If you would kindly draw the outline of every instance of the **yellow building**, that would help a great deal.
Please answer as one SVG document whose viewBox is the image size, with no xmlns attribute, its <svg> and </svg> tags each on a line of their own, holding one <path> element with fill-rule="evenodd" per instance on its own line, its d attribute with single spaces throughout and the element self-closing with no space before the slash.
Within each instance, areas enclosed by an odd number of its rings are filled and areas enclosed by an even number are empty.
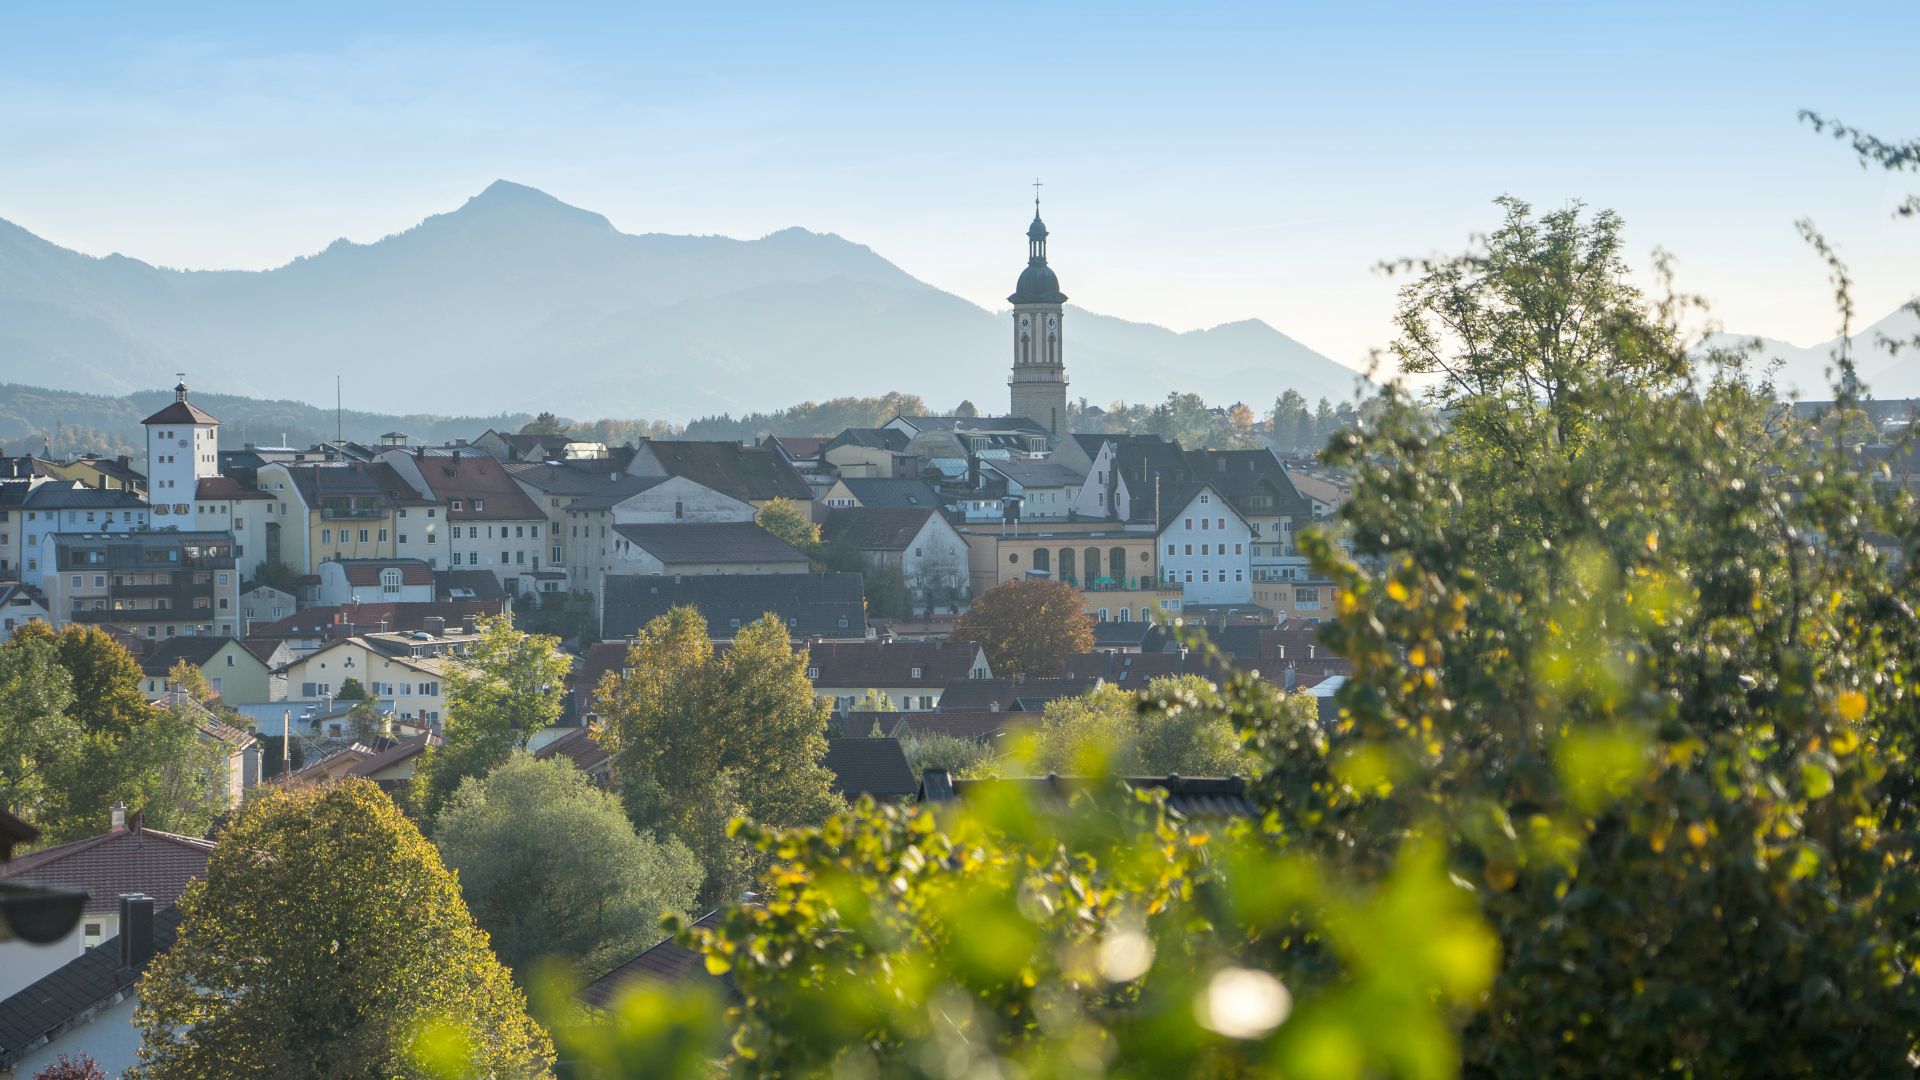
<svg viewBox="0 0 1920 1080">
<path fill-rule="evenodd" d="M 1109 522 L 1049 523 L 1042 529 L 1014 529 L 1000 524 L 962 527 L 958 530 L 968 545 L 971 583 L 975 597 L 1005 581 L 1029 577 L 1048 577 L 1068 583 L 1088 592 L 1142 590 L 1152 592 L 1159 575 L 1155 533 L 1149 530 L 1121 530 Z"/>
<path fill-rule="evenodd" d="M 264 560 L 286 564 L 303 574 L 314 574 L 319 563 L 330 559 L 396 558 L 397 504 L 393 487 L 400 482 L 385 483 L 379 471 L 391 476 L 390 468 L 353 463 L 289 464 L 273 462 L 259 469 L 257 485 L 270 496 L 264 516 L 266 524 Z"/>
</svg>

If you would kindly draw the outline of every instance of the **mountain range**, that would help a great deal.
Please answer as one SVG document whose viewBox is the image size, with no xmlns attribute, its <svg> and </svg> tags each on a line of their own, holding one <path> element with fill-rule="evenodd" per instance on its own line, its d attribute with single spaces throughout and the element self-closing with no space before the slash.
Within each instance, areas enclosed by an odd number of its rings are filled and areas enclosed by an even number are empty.
<svg viewBox="0 0 1920 1080">
<path fill-rule="evenodd" d="M 1856 371 L 1870 393 L 1879 400 L 1920 397 L 1920 338 L 1920 315 L 1911 304 L 1899 308 L 1880 320 L 1851 333 Z M 1767 338 L 1744 338 L 1728 334 L 1712 334 L 1709 342 L 1731 347 L 1758 340 L 1761 360 L 1777 360 L 1780 365 L 1773 378 L 1781 394 L 1809 400 L 1825 400 L 1833 397 L 1830 373 L 1840 338 L 1805 347 Z M 1906 343 L 1903 351 L 1896 352 L 1887 342 Z"/>
<path fill-rule="evenodd" d="M 100 259 L 71 251 L 0 220 L 0 378 L 54 388 L 113 394 L 168 387 L 179 370 L 197 387 L 228 394 L 331 403 L 338 374 L 350 406 L 387 412 L 492 413 L 505 409 L 546 409 L 578 418 L 681 419 L 891 390 L 917 394 L 939 408 L 970 398 L 987 412 L 1003 405 L 1012 334 L 1003 316 L 919 281 L 865 246 L 794 227 L 754 240 L 620 232 L 605 218 L 524 186 L 500 180 L 458 208 L 370 244 L 336 241 L 323 251 L 266 271 L 174 270 L 115 254 Z M 1196 392 L 1212 403 L 1247 402 L 1263 413 L 1286 388 L 1339 402 L 1351 398 L 1358 375 L 1255 319 L 1184 333 L 1073 308 L 1066 322 L 1070 393 L 1095 402 L 1157 400 L 1172 391 Z"/>
</svg>

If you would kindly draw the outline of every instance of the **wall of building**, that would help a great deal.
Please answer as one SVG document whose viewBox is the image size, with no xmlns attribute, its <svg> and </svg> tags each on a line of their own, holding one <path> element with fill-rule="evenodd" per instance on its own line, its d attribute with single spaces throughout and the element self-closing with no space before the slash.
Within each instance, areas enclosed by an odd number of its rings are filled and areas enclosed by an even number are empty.
<svg viewBox="0 0 1920 1080">
<path fill-rule="evenodd" d="M 1160 533 L 1160 561 L 1163 577 L 1182 588 L 1186 604 L 1228 604 L 1253 602 L 1253 584 L 1251 580 L 1251 533 L 1245 522 L 1215 492 L 1203 491 Z"/>
</svg>

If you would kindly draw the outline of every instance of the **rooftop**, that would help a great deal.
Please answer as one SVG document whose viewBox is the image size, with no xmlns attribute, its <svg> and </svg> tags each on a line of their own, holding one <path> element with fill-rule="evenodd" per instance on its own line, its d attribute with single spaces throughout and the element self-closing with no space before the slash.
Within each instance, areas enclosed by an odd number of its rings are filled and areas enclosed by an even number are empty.
<svg viewBox="0 0 1920 1080">
<path fill-rule="evenodd" d="M 43 884 L 85 889 L 90 894 L 85 911 L 90 915 L 114 912 L 120 893 L 142 892 L 154 898 L 157 907 L 173 904 L 192 881 L 204 878 L 213 842 L 140 827 L 136 814 L 129 825 L 95 836 L 20 856 L 0 866 L 0 877 Z"/>
<path fill-rule="evenodd" d="M 616 524 L 613 530 L 628 542 L 652 555 L 665 565 L 704 564 L 808 563 L 808 556 L 753 522 L 724 522 L 720 523 Z"/>
</svg>

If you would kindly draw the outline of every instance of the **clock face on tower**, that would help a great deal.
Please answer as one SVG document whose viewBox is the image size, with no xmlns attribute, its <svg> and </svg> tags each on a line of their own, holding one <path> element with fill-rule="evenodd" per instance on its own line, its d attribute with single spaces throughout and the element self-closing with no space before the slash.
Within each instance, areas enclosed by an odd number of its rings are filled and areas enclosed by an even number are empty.
<svg viewBox="0 0 1920 1080">
<path fill-rule="evenodd" d="M 1058 323 L 1057 317 L 1049 315 L 1046 321 L 1047 329 L 1052 330 L 1057 329 Z"/>
<path fill-rule="evenodd" d="M 1023 330 L 1027 330 L 1031 328 L 1032 322 L 1030 315 L 1022 315 L 1020 318 L 1020 325 Z"/>
</svg>

